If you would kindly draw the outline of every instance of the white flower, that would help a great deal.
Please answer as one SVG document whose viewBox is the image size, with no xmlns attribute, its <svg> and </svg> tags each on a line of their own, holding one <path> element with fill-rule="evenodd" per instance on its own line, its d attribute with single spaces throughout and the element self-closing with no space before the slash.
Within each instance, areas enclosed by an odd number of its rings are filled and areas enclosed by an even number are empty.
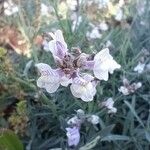
<svg viewBox="0 0 150 150">
<path fill-rule="evenodd" d="M 49 11 L 48 6 L 47 6 L 43 3 L 41 3 L 41 15 L 45 16 L 49 16 Z"/>
<path fill-rule="evenodd" d="M 87 120 L 88 121 L 93 124 L 95 125 L 99 123 L 99 117 L 96 115 L 90 115 Z"/>
<path fill-rule="evenodd" d="M 6 2 L 4 2 L 4 14 L 8 16 L 10 16 L 15 13 L 19 11 L 18 7 L 16 6 L 18 5 L 16 5 L 10 0 Z"/>
<path fill-rule="evenodd" d="M 105 102 L 102 102 L 102 106 L 104 106 L 108 109 L 108 113 L 116 113 L 117 111 L 117 109 L 113 106 L 114 104 L 114 102 L 112 98 L 108 98 Z"/>
<path fill-rule="evenodd" d="M 142 83 L 140 82 L 136 83 L 134 83 L 134 86 L 135 90 L 136 90 L 142 87 Z"/>
<path fill-rule="evenodd" d="M 93 80 L 91 79 L 95 79 L 93 77 L 89 75 L 85 75 L 83 78 L 79 77 L 76 77 L 73 81 L 73 82 L 70 87 L 71 91 L 73 95 L 74 96 L 78 98 L 80 98 L 84 101 L 86 102 L 91 101 L 93 100 L 95 93 L 96 95 L 96 90 L 95 85 L 93 85 L 91 81 Z"/>
<path fill-rule="evenodd" d="M 140 74 L 144 71 L 145 65 L 144 63 L 139 62 L 138 64 L 134 69 L 134 71 L 139 73 Z"/>
<path fill-rule="evenodd" d="M 79 128 L 75 126 L 72 128 L 66 128 L 67 132 L 66 134 L 68 138 L 68 145 L 71 146 L 77 146 L 80 140 L 80 137 Z"/>
<path fill-rule="evenodd" d="M 102 34 L 100 34 L 98 28 L 96 27 L 94 28 L 93 28 L 91 32 L 87 32 L 86 36 L 90 39 L 95 39 L 99 38 L 99 40 L 102 36 Z"/>
<path fill-rule="evenodd" d="M 99 79 L 99 80 L 103 80 L 107 81 L 108 79 L 109 74 L 107 73 L 111 73 L 111 74 L 113 73 L 115 69 L 119 69 L 121 67 L 113 58 L 109 53 L 109 49 L 107 48 L 104 49 L 100 51 L 100 52 L 96 54 L 94 58 L 94 62 L 95 62 L 93 70 L 95 77 Z"/>
<path fill-rule="evenodd" d="M 54 39 L 50 41 L 49 44 L 49 49 L 53 55 L 54 59 L 56 57 L 63 59 L 67 52 L 68 51 L 66 41 L 65 43 L 64 38 L 61 30 L 58 30 L 54 33 L 56 34 L 50 33 L 49 32 L 50 36 Z"/>
<path fill-rule="evenodd" d="M 130 94 L 128 88 L 124 87 L 126 86 L 122 86 L 117 90 L 120 92 L 124 95 L 129 95 Z"/>
<path fill-rule="evenodd" d="M 100 30 L 105 31 L 106 31 L 110 28 L 108 26 L 105 22 L 101 22 L 99 26 Z"/>
<path fill-rule="evenodd" d="M 75 125 L 80 126 L 81 122 L 81 120 L 76 116 L 73 117 L 67 121 L 67 124 L 70 125 Z"/>
<path fill-rule="evenodd" d="M 105 45 L 106 47 L 110 47 L 113 46 L 112 42 L 109 40 L 108 40 Z"/>
<path fill-rule="evenodd" d="M 115 20 L 120 21 L 123 19 L 123 10 L 120 8 L 118 8 L 118 9 L 115 16 Z"/>
</svg>

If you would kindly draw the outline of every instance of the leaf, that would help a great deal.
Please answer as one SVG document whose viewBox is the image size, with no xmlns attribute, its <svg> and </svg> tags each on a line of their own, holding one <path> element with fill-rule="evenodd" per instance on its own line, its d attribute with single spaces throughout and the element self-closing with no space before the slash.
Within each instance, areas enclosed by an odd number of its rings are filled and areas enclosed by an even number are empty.
<svg viewBox="0 0 150 150">
<path fill-rule="evenodd" d="M 129 140 L 131 139 L 127 136 L 121 135 L 115 135 L 111 134 L 113 135 L 109 135 L 101 139 L 101 141 L 110 141 L 123 140 Z"/>
<path fill-rule="evenodd" d="M 108 126 L 100 131 L 99 133 L 101 137 L 102 138 L 108 135 L 109 133 L 110 135 L 110 133 L 113 129 L 115 125 L 112 125 Z"/>
<path fill-rule="evenodd" d="M 100 139 L 100 136 L 97 136 L 95 139 L 88 143 L 84 146 L 79 149 L 80 150 L 90 150 L 95 147 L 97 143 Z"/>
<path fill-rule="evenodd" d="M 149 143 L 150 141 L 150 131 L 145 131 L 145 135 L 147 140 L 148 140 Z"/>
<path fill-rule="evenodd" d="M 144 125 L 142 121 L 138 116 L 135 110 L 129 102 L 125 101 L 125 103 L 129 108 L 135 117 L 141 125 L 143 128 L 144 126 Z"/>
<path fill-rule="evenodd" d="M 23 150 L 23 145 L 16 134 L 10 130 L 5 129 L 1 129 L 0 132 L 0 149 L 13 150 Z"/>
</svg>

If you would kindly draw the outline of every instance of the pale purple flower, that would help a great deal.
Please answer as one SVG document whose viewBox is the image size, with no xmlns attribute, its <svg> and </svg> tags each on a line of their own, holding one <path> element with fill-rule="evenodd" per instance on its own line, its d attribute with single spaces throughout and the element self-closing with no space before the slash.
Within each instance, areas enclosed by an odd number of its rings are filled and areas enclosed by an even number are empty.
<svg viewBox="0 0 150 150">
<path fill-rule="evenodd" d="M 109 74 L 110 73 L 112 74 L 113 73 L 115 69 L 119 69 L 121 67 L 113 58 L 109 53 L 109 50 L 110 49 L 106 48 L 102 50 L 96 54 L 94 58 L 94 62 L 95 62 L 93 70 L 95 77 L 99 79 L 99 80 L 103 80 L 107 81 L 108 80 Z"/>
<path fill-rule="evenodd" d="M 113 58 L 109 53 L 109 49 L 108 48 L 104 49 L 95 55 L 93 54 L 91 55 L 83 53 L 78 49 L 73 49 L 78 51 L 71 52 L 68 52 L 67 45 L 65 41 L 61 31 L 59 30 L 58 30 L 54 33 L 49 33 L 49 35 L 54 39 L 48 42 L 46 40 L 43 44 L 44 48 L 47 50 L 51 51 L 52 54 L 54 58 L 57 67 L 56 69 L 52 69 L 49 65 L 42 63 L 35 64 L 37 68 L 41 74 L 40 78 L 37 81 L 37 85 L 38 87 L 46 89 L 46 91 L 50 93 L 54 93 L 59 87 L 61 85 L 66 87 L 70 84 L 71 84 L 70 88 L 73 95 L 74 96 L 81 99 L 86 102 L 92 101 L 96 93 L 96 87 L 99 80 L 108 80 L 108 73 L 112 74 L 115 69 L 120 68 L 120 66 Z M 95 77 L 94 77 L 88 73 L 84 73 L 85 70 L 93 71 Z"/>
<path fill-rule="evenodd" d="M 106 101 L 102 102 L 102 106 L 105 106 L 108 110 L 109 115 L 111 113 L 116 113 L 117 111 L 117 109 L 113 106 L 114 104 L 114 102 L 112 98 L 108 98 Z"/>
<path fill-rule="evenodd" d="M 69 128 L 66 128 L 67 133 L 66 134 L 68 138 L 68 145 L 71 146 L 77 146 L 80 140 L 80 137 L 79 128 L 75 126 L 73 128 L 67 127 Z"/>
<path fill-rule="evenodd" d="M 128 80 L 126 78 L 124 79 L 123 80 L 123 86 L 119 86 L 121 87 L 117 90 L 120 92 L 124 95 L 128 95 L 135 92 L 137 89 L 141 88 L 142 84 L 141 82 L 134 83 L 130 84 Z"/>
<path fill-rule="evenodd" d="M 138 64 L 134 69 L 134 71 L 139 73 L 140 74 L 144 71 L 145 65 L 145 63 L 143 63 L 139 62 Z"/>
<path fill-rule="evenodd" d="M 94 77 L 91 76 L 87 74 L 82 77 L 78 77 L 74 78 L 74 79 L 70 87 L 71 91 L 73 95 L 74 96 L 78 98 L 80 98 L 84 101 L 86 102 L 91 101 L 92 101 L 94 96 L 96 93 L 96 88 L 94 84 L 93 85 L 92 80 L 94 80 Z"/>
<path fill-rule="evenodd" d="M 119 86 L 121 87 L 117 90 L 120 92 L 124 95 L 129 95 L 130 94 L 128 88 L 124 86 Z"/>
<path fill-rule="evenodd" d="M 93 124 L 94 125 L 95 125 L 99 123 L 99 116 L 95 115 L 90 115 L 87 119 L 87 121 Z"/>
</svg>

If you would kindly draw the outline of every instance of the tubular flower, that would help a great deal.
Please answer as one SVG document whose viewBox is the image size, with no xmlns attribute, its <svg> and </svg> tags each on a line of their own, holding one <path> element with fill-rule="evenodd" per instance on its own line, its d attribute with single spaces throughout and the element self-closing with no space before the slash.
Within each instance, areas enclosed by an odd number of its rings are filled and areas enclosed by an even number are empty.
<svg viewBox="0 0 150 150">
<path fill-rule="evenodd" d="M 75 126 L 72 128 L 68 127 L 67 129 L 66 127 L 67 133 L 66 134 L 68 138 L 68 145 L 71 146 L 77 146 L 80 140 L 80 137 L 79 128 Z"/>
<path fill-rule="evenodd" d="M 116 113 L 117 111 L 117 109 L 113 106 L 114 104 L 114 102 L 112 98 L 108 98 L 105 102 L 102 102 L 102 106 L 105 106 L 108 110 L 108 114 L 112 113 Z"/>
<path fill-rule="evenodd" d="M 73 81 L 73 82 L 70 87 L 71 91 L 73 95 L 74 96 L 78 98 L 80 98 L 84 101 L 89 102 L 87 101 L 92 101 L 94 96 L 96 93 L 96 88 L 94 84 L 93 85 L 92 81 L 94 78 L 94 77 L 87 75 L 86 74 L 83 78 L 81 77 L 76 77 Z"/>
<path fill-rule="evenodd" d="M 99 79 L 99 80 L 103 80 L 107 81 L 109 76 L 109 72 L 111 74 L 113 73 L 115 69 L 119 69 L 121 67 L 113 58 L 109 53 L 109 49 L 107 48 L 104 49 L 100 51 L 100 52 L 96 54 L 94 58 L 94 62 L 95 62 L 93 70 L 95 77 Z"/>
</svg>

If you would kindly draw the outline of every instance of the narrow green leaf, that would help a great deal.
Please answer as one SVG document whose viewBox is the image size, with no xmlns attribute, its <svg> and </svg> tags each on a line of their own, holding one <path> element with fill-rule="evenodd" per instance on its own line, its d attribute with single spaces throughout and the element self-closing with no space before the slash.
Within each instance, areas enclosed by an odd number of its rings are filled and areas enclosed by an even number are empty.
<svg viewBox="0 0 150 150">
<path fill-rule="evenodd" d="M 97 136 L 95 139 L 88 143 L 84 146 L 79 149 L 80 150 L 90 150 L 95 147 L 97 143 L 100 139 L 100 136 Z"/>
<path fill-rule="evenodd" d="M 101 139 L 101 141 L 111 141 L 124 140 L 129 140 L 131 139 L 127 136 L 121 135 L 109 135 Z"/>
<path fill-rule="evenodd" d="M 99 133 L 101 137 L 102 138 L 110 134 L 110 133 L 113 129 L 115 125 L 112 125 L 108 126 L 101 130 Z"/>
<path fill-rule="evenodd" d="M 147 140 L 148 140 L 149 143 L 150 141 L 150 131 L 145 131 L 145 135 Z"/>
<path fill-rule="evenodd" d="M 135 110 L 129 102 L 125 101 L 125 103 L 129 108 L 135 117 L 141 125 L 143 128 L 144 126 L 144 125 L 142 121 L 138 116 Z"/>
</svg>

